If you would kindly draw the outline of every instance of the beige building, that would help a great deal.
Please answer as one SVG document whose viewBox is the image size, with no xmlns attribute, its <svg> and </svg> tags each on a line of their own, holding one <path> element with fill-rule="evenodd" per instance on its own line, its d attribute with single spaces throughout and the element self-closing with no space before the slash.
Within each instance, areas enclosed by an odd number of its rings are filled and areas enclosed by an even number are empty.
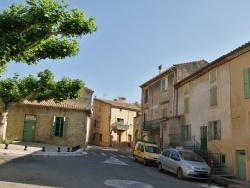
<svg viewBox="0 0 250 188">
<path fill-rule="evenodd" d="M 141 138 L 148 141 L 157 142 L 160 147 L 164 147 L 169 145 L 169 137 L 168 135 L 175 131 L 175 124 L 179 124 L 179 118 L 176 114 L 176 101 L 175 97 L 176 91 L 173 85 L 185 77 L 196 71 L 202 67 L 208 64 L 206 61 L 202 60 L 198 61 L 174 65 L 168 69 L 161 73 L 161 65 L 159 68 L 160 73 L 156 76 L 148 81 L 144 83 L 140 86 L 142 90 L 142 106 L 141 104 L 142 123 Z"/>
<path fill-rule="evenodd" d="M 178 93 L 177 97 L 178 101 L 178 116 L 181 116 L 179 131 L 176 132 L 188 138 L 194 143 L 200 144 L 201 149 L 206 150 L 214 154 L 219 154 L 219 162 L 223 163 L 237 178 L 250 181 L 250 42 L 217 59 L 205 67 L 174 85 L 178 88 Z M 183 146 L 188 143 L 179 142 Z M 178 141 L 174 143 L 178 145 Z"/>
<path fill-rule="evenodd" d="M 116 100 L 109 100 L 94 98 L 93 103 L 93 116 L 91 126 L 90 134 L 90 138 L 89 143 L 102 146 L 128 146 L 132 147 L 134 138 L 134 131 L 133 127 L 134 119 L 137 115 L 140 110 L 141 109 L 134 104 L 128 103 L 127 104 L 125 98 L 120 98 Z"/>
<path fill-rule="evenodd" d="M 8 119 L 6 135 L 7 138 L 11 138 L 14 140 L 20 141 L 39 142 L 51 144 L 60 145 L 71 147 L 79 145 L 82 147 L 85 147 L 87 143 L 90 126 L 91 114 L 91 107 L 92 97 L 93 91 L 88 88 L 86 88 L 83 96 L 77 99 L 73 100 L 67 100 L 60 103 L 56 103 L 51 100 L 47 101 L 43 101 L 39 103 L 35 102 L 24 101 L 24 103 L 16 105 L 10 108 L 8 115 Z"/>
</svg>

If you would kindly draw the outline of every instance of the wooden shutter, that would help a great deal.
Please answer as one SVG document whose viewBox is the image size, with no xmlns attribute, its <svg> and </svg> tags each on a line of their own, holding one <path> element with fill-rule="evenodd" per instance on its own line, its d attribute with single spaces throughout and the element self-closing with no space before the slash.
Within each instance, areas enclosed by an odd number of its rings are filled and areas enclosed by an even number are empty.
<svg viewBox="0 0 250 188">
<path fill-rule="evenodd" d="M 245 99 L 250 98 L 250 76 L 249 71 L 250 73 L 249 68 L 247 68 L 243 70 L 244 84 L 244 91 Z"/>
<path fill-rule="evenodd" d="M 189 113 L 189 97 L 185 97 L 184 102 L 184 113 Z"/>
<path fill-rule="evenodd" d="M 210 71 L 210 84 L 213 83 L 215 83 L 217 79 L 217 69 L 214 69 Z"/>
<path fill-rule="evenodd" d="M 165 79 L 161 79 L 160 86 L 161 93 L 162 92 L 166 91 L 165 90 Z"/>
<path fill-rule="evenodd" d="M 217 122 L 217 139 L 220 140 L 221 140 L 221 122 L 219 119 Z"/>
<path fill-rule="evenodd" d="M 212 138 L 212 123 L 210 122 L 208 122 L 208 140 L 210 141 Z"/>
<path fill-rule="evenodd" d="M 165 80 L 165 92 L 168 88 L 168 77 L 166 77 Z"/>
<path fill-rule="evenodd" d="M 217 104 L 217 86 L 212 86 L 210 89 L 210 106 L 216 106 Z"/>
</svg>

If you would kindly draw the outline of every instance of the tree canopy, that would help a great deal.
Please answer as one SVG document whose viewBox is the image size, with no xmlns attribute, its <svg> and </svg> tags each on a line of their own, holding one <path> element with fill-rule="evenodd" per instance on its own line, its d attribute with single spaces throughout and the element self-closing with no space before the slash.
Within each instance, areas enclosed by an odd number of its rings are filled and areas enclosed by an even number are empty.
<svg viewBox="0 0 250 188">
<path fill-rule="evenodd" d="M 97 31 L 97 28 L 94 17 L 87 18 L 84 12 L 77 9 L 69 9 L 69 5 L 62 0 L 61 2 L 53 0 L 26 0 L 26 4 L 22 4 L 14 3 L 7 9 L 0 11 L 0 72 L 2 73 L 6 68 L 6 64 L 12 61 L 26 63 L 30 65 L 38 63 L 40 60 L 48 58 L 51 59 L 60 59 L 77 55 L 79 51 L 79 44 L 77 39 L 84 35 L 93 33 Z"/>
<path fill-rule="evenodd" d="M 39 102 L 46 100 L 52 99 L 56 102 L 60 102 L 67 99 L 73 99 L 77 98 L 81 96 L 83 92 L 84 84 L 81 80 L 77 79 L 72 79 L 65 77 L 58 81 L 54 81 L 54 77 L 52 72 L 47 69 L 46 70 L 38 73 L 37 78 L 32 75 L 19 79 L 17 74 L 12 78 L 8 78 L 4 80 L 0 80 L 0 98 L 4 104 L 3 109 L 5 111 L 13 104 L 20 102 L 26 99 L 31 101 L 36 100 Z"/>
</svg>

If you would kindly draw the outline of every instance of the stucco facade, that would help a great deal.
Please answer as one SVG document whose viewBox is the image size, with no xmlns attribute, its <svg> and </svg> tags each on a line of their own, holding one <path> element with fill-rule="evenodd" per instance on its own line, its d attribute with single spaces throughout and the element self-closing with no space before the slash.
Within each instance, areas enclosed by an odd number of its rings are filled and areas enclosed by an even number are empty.
<svg viewBox="0 0 250 188">
<path fill-rule="evenodd" d="M 142 139 L 149 141 L 156 142 L 160 147 L 164 147 L 169 145 L 169 135 L 173 132 L 175 133 L 179 126 L 179 120 L 176 114 L 176 100 L 174 84 L 185 77 L 196 71 L 202 67 L 208 64 L 206 61 L 202 60 L 188 63 L 178 64 L 173 66 L 151 79 L 140 86 L 142 90 L 142 105 L 141 109 L 142 119 Z"/>
<path fill-rule="evenodd" d="M 133 104 L 127 103 L 123 100 L 107 100 L 95 98 L 93 102 L 93 115 L 90 134 L 90 138 L 89 142 L 96 145 L 105 146 L 128 146 L 132 147 L 134 138 L 134 128 L 133 126 L 134 122 L 134 118 L 140 110 L 140 108 Z"/>
<path fill-rule="evenodd" d="M 245 97 L 244 87 L 250 87 L 248 86 L 244 86 L 244 79 L 243 72 L 246 68 L 250 69 L 250 43 L 248 43 L 217 59 L 194 74 L 187 77 L 175 85 L 178 89 L 178 115 L 182 117 L 180 122 L 181 126 L 189 126 L 190 130 L 190 136 L 194 136 L 196 141 L 203 147 L 213 153 L 219 154 L 223 156 L 222 162 L 227 168 L 231 172 L 240 179 L 250 181 L 250 136 L 249 132 L 250 124 L 250 98 Z M 212 88 L 216 88 L 216 95 L 213 96 Z M 184 101 L 188 98 L 188 106 Z M 248 77 L 248 84 L 250 81 L 250 77 Z M 185 110 L 187 106 L 188 110 Z"/>
<path fill-rule="evenodd" d="M 12 138 L 13 140 L 24 141 L 39 142 L 58 145 L 61 145 L 69 147 L 73 147 L 79 145 L 82 147 L 86 146 L 87 142 L 91 116 L 91 103 L 93 91 L 87 88 L 86 88 L 83 96 L 77 99 L 73 100 L 67 100 L 61 103 L 55 103 L 52 101 L 42 101 L 41 103 L 25 101 L 21 104 L 16 105 L 10 108 L 8 115 L 8 121 L 6 135 L 7 138 Z"/>
</svg>

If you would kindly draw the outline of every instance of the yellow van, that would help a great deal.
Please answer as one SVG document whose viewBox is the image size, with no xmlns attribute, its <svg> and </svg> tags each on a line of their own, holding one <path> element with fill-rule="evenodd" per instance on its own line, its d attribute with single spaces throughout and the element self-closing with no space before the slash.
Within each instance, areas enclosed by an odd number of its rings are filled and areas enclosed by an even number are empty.
<svg viewBox="0 0 250 188">
<path fill-rule="evenodd" d="M 160 150 L 157 144 L 152 142 L 144 141 L 137 141 L 136 145 L 135 145 L 133 153 L 133 157 L 134 161 L 138 161 L 143 162 L 144 165 L 146 165 L 150 163 L 152 164 L 156 164 L 160 153 Z"/>
</svg>

